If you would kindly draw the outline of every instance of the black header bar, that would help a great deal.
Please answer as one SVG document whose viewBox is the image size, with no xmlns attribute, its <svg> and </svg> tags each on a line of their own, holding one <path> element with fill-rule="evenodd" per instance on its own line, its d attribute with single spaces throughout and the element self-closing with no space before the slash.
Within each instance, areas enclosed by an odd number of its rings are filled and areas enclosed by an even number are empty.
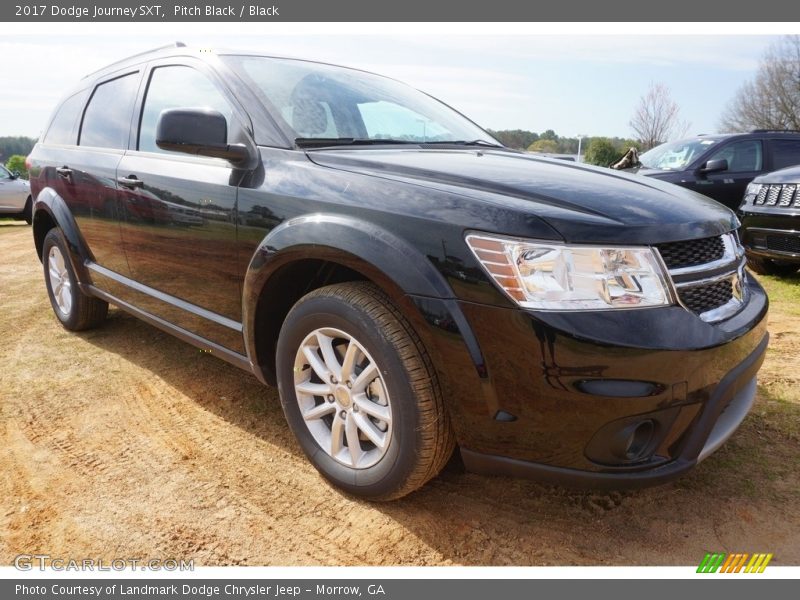
<svg viewBox="0 0 800 600">
<path fill-rule="evenodd" d="M 387 2 L 378 0 L 151 0 L 105 1 L 70 0 L 51 2 L 15 2 L 0 4 L 0 21 L 21 22 L 264 22 L 272 21 L 293 22 L 773 22 L 785 24 L 800 21 L 800 3 L 783 0 L 761 0 L 755 3 L 698 2 L 694 0 L 671 0 L 667 2 L 643 2 L 639 0 L 612 0 L 604 3 L 593 0 L 574 0 L 567 2 L 508 0 L 408 0 Z"/>
</svg>

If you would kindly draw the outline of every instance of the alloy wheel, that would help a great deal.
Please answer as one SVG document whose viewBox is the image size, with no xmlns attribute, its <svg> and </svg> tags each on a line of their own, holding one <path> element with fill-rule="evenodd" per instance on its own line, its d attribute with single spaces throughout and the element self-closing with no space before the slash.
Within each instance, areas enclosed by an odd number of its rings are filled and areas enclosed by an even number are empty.
<svg viewBox="0 0 800 600">
<path fill-rule="evenodd" d="M 68 317 L 72 308 L 72 298 L 71 281 L 63 254 L 57 246 L 52 246 L 49 251 L 48 256 L 48 270 L 51 290 L 57 307 L 64 317 Z"/>
<path fill-rule="evenodd" d="M 319 328 L 306 335 L 297 352 L 294 367 L 294 382 L 297 401 L 306 426 L 321 449 L 337 461 L 350 468 L 365 469 L 377 464 L 387 451 L 392 437 L 392 412 L 390 399 L 379 366 L 359 341 L 345 332 L 332 328 Z"/>
</svg>

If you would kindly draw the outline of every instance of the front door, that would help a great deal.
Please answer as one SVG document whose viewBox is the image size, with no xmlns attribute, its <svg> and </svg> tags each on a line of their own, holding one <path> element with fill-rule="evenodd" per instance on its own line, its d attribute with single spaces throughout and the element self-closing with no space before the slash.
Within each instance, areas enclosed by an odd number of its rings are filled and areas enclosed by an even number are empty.
<svg viewBox="0 0 800 600">
<path fill-rule="evenodd" d="M 692 189 L 698 192 L 708 196 L 734 210 L 738 208 L 743 198 L 747 185 L 763 171 L 763 145 L 761 140 L 755 139 L 750 139 L 727 144 L 716 151 L 706 160 L 726 159 L 728 164 L 728 170 L 705 174 L 698 173 Z"/>
<path fill-rule="evenodd" d="M 226 160 L 194 156 L 161 150 L 155 144 L 156 123 L 162 110 L 180 107 L 205 107 L 217 110 L 227 117 L 230 126 L 233 114 L 230 103 L 206 74 L 189 66 L 165 65 L 151 69 L 146 94 L 142 103 L 137 147 L 124 156 L 117 169 L 123 243 L 133 279 L 140 284 L 136 305 L 176 325 L 235 351 L 242 352 L 241 329 L 241 274 L 237 272 L 235 212 L 238 182 L 241 176 Z"/>
</svg>

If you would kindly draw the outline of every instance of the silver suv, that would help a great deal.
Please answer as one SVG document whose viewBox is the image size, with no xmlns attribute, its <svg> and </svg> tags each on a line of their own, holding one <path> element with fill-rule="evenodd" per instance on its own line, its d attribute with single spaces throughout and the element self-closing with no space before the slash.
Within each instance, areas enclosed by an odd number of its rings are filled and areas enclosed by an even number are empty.
<svg viewBox="0 0 800 600">
<path fill-rule="evenodd" d="M 31 224 L 31 205 L 32 207 L 30 188 L 28 181 L 20 178 L 18 172 L 11 172 L 4 166 L 0 163 L 0 217 L 11 216 L 22 218 L 29 224 Z"/>
</svg>

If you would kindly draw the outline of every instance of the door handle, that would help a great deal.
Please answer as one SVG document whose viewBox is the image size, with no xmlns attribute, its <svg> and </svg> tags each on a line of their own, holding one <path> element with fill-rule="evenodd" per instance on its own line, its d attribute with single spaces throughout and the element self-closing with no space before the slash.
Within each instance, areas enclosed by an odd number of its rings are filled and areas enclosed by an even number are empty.
<svg viewBox="0 0 800 600">
<path fill-rule="evenodd" d="M 118 183 L 123 186 L 131 189 L 143 187 L 144 183 L 143 181 L 139 179 L 134 175 L 130 175 L 127 177 L 121 177 L 117 179 Z"/>
<path fill-rule="evenodd" d="M 61 177 L 65 179 L 70 179 L 72 175 L 73 171 L 69 167 L 65 166 L 56 169 L 57 174 Z"/>
</svg>

